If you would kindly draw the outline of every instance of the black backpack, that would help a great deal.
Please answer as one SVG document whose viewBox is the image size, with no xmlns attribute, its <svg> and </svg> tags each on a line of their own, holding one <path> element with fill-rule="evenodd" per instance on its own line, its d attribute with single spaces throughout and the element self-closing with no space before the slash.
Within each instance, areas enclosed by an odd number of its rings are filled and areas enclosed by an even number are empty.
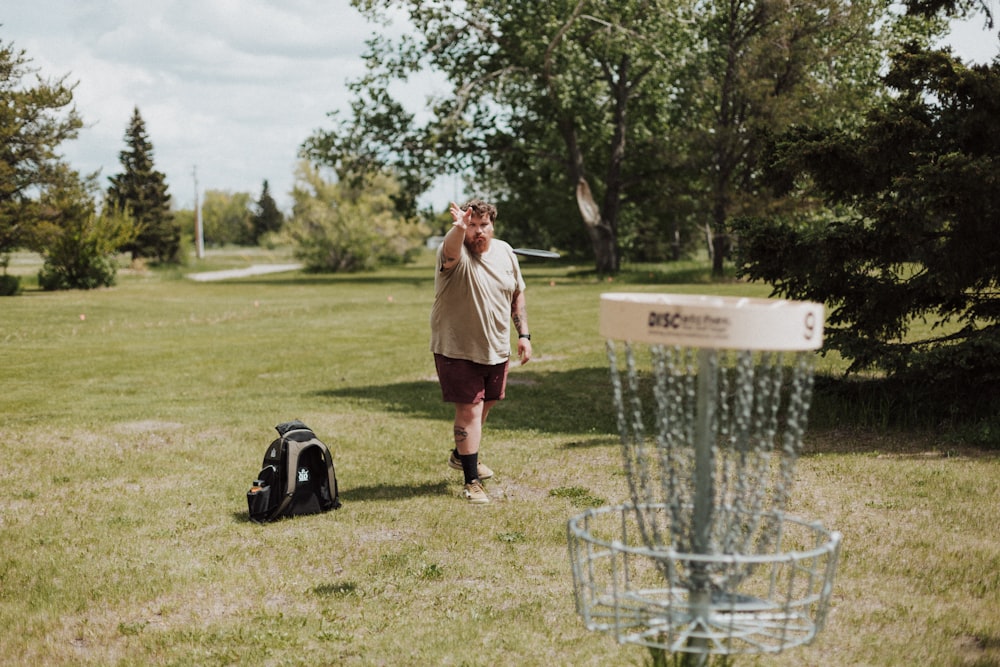
<svg viewBox="0 0 1000 667">
<path fill-rule="evenodd" d="M 261 470 L 247 495 L 250 520 L 260 523 L 271 521 L 280 517 L 320 513 L 341 507 L 337 482 L 331 454 L 327 446 L 317 438 L 313 431 L 300 421 L 296 420 L 276 425 L 279 437 L 272 442 L 265 453 Z"/>
</svg>

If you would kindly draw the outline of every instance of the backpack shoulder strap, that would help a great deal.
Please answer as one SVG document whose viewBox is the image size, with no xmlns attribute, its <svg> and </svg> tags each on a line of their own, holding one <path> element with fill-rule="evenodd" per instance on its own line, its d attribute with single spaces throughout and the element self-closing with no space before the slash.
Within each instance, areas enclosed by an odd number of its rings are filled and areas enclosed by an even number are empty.
<svg viewBox="0 0 1000 667">
<path fill-rule="evenodd" d="M 332 454 L 327 446 L 322 442 L 317 439 L 316 442 L 322 451 L 328 478 L 328 483 L 330 487 L 332 498 L 332 509 L 339 509 L 342 505 L 339 499 L 339 489 L 332 457 Z"/>
</svg>

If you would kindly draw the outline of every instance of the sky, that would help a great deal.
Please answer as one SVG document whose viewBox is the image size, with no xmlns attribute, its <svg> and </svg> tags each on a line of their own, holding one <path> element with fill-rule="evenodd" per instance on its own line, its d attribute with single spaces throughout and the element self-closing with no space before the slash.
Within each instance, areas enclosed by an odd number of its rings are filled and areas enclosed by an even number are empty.
<svg viewBox="0 0 1000 667">
<path fill-rule="evenodd" d="M 256 201 L 265 179 L 280 208 L 289 210 L 299 147 L 318 129 L 332 129 L 329 112 L 348 109 L 347 83 L 363 74 L 364 41 L 379 27 L 367 22 L 346 0 L 36 0 L 29 2 L 4 0 L 0 15 L 0 40 L 23 50 L 44 78 L 77 82 L 73 101 L 85 124 L 77 139 L 60 147 L 67 161 L 82 174 L 100 171 L 102 186 L 121 169 L 119 154 L 125 147 L 125 133 L 134 110 L 138 107 L 154 150 L 154 166 L 164 174 L 176 209 L 192 208 L 196 190 L 203 199 L 206 189 L 250 193 Z M 1000 53 L 997 31 L 986 32 L 979 18 L 955 28 L 949 41 L 961 58 L 985 63 Z M 405 103 L 416 113 L 425 103 L 428 93 L 442 92 L 430 76 L 400 89 Z M 429 193 L 422 202 L 445 211 L 455 185 L 446 183 Z M 998 0 L 989 0 L 995 13 Z"/>
</svg>

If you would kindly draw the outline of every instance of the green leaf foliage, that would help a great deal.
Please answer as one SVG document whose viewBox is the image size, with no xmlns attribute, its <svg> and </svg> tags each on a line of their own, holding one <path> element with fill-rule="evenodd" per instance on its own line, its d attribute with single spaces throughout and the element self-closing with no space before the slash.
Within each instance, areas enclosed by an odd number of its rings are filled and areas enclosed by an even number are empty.
<svg viewBox="0 0 1000 667">
<path fill-rule="evenodd" d="M 286 232 L 296 245 L 295 256 L 305 262 L 307 270 L 315 272 L 351 272 L 376 269 L 380 265 L 407 262 L 420 250 L 428 231 L 425 225 L 400 215 L 393 199 L 401 186 L 388 175 L 372 175 L 360 181 L 326 181 L 318 170 L 303 162 L 299 168 L 297 181 L 293 191 L 294 204 L 292 218 L 286 223 Z"/>
<path fill-rule="evenodd" d="M 64 185 L 46 191 L 41 200 L 42 209 L 51 212 L 41 234 L 44 264 L 39 273 L 39 285 L 43 290 L 91 289 L 114 285 L 117 270 L 116 257 L 119 249 L 135 239 L 138 229 L 131 218 L 110 209 L 99 215 L 96 211 L 91 190 L 95 189 L 92 182 L 82 183 L 76 173 L 66 170 Z"/>
<path fill-rule="evenodd" d="M 234 193 L 217 190 L 208 190 L 205 194 L 202 209 L 204 236 L 205 243 L 213 246 L 236 245 L 255 245 L 253 215 L 251 208 L 251 197 L 249 193 L 238 192 Z"/>
<path fill-rule="evenodd" d="M 849 370 L 877 369 L 900 378 L 912 377 L 926 383 L 933 394 L 952 399 L 980 393 L 1000 381 L 1000 106 L 1000 64 L 966 66 L 945 52 L 925 52 L 913 47 L 897 55 L 885 80 L 896 93 L 891 102 L 871 112 L 860 130 L 803 131 L 791 136 L 778 153 L 780 169 L 809 177 L 818 195 L 841 215 L 810 225 L 775 219 L 746 221 L 741 226 L 743 275 L 770 282 L 778 294 L 828 303 L 828 345 L 853 360 Z"/>
<path fill-rule="evenodd" d="M 376 21 L 404 15 L 412 28 L 401 39 L 373 38 L 366 56 L 367 73 L 354 83 L 350 115 L 330 131 L 319 131 L 302 147 L 309 158 L 345 174 L 390 167 L 400 173 L 407 190 L 449 173 L 464 176 L 468 192 L 495 200 L 503 214 L 504 236 L 517 244 L 557 248 L 579 256 L 593 255 L 598 272 L 615 273 L 623 256 L 634 261 L 678 258 L 704 242 L 706 225 L 712 228 L 719 264 L 728 245 L 728 223 L 733 216 L 772 209 L 785 203 L 761 183 L 761 164 L 771 138 L 793 125 L 833 117 L 849 123 L 876 93 L 878 68 L 883 62 L 898 23 L 882 0 L 847 3 L 824 0 L 709 2 L 651 0 L 547 0 L 535 2 L 492 0 L 464 4 L 460 12 L 448 1 L 357 0 L 354 4 Z M 409 114 L 393 95 L 393 84 L 418 72 L 438 75 L 444 86 L 426 101 L 431 114 Z"/>
<path fill-rule="evenodd" d="M 63 142 L 75 138 L 83 122 L 73 105 L 73 85 L 64 77 L 53 80 L 43 78 L 31 64 L 26 52 L 0 39 L 0 255 L 21 248 L 37 249 L 36 229 L 44 220 L 45 213 L 39 206 L 38 193 L 59 183 L 65 177 L 58 149 Z"/>
</svg>

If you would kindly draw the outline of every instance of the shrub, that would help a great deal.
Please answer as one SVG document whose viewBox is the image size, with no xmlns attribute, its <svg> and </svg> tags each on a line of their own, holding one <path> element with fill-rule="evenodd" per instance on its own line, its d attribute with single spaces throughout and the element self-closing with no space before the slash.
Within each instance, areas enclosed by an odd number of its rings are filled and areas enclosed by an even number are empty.
<svg viewBox="0 0 1000 667">
<path fill-rule="evenodd" d="M 398 183 L 387 175 L 376 175 L 365 178 L 359 186 L 352 186 L 342 182 L 328 183 L 315 170 L 303 164 L 299 172 L 299 180 L 293 192 L 295 201 L 292 218 L 287 224 L 287 233 L 296 245 L 295 255 L 305 263 L 306 270 L 317 272 L 350 272 L 375 269 L 379 266 L 409 261 L 421 248 L 428 231 L 425 225 L 405 218 L 398 213 L 391 198 L 400 191 Z"/>
<path fill-rule="evenodd" d="M 20 293 L 20 278 L 5 273 L 0 275 L 0 296 L 13 296 Z"/>
</svg>

